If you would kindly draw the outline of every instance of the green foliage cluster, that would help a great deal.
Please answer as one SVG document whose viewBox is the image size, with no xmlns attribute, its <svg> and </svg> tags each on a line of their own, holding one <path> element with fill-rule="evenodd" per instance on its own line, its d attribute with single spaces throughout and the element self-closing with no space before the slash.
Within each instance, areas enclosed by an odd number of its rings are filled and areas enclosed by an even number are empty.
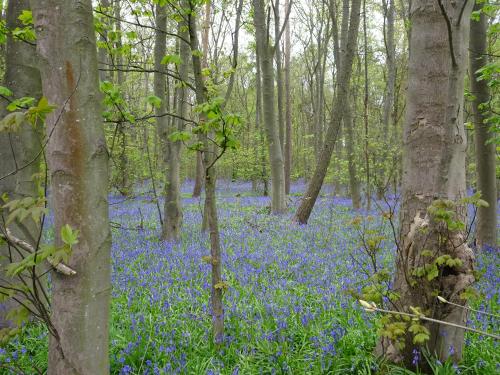
<svg viewBox="0 0 500 375">
<path fill-rule="evenodd" d="M 439 279 L 444 276 L 444 269 L 459 270 L 463 265 L 463 260 L 448 253 L 463 244 L 453 242 L 452 238 L 458 233 L 464 234 L 467 228 L 460 213 L 469 205 L 476 208 L 481 207 L 487 207 L 488 203 L 481 199 L 479 192 L 471 196 L 454 201 L 443 199 L 435 199 L 427 210 L 430 222 L 434 223 L 434 229 L 438 238 L 434 248 L 422 250 L 419 254 L 414 256 L 421 260 L 420 265 L 410 270 L 408 277 L 411 287 L 421 289 L 423 293 L 431 293 L 424 300 L 434 299 L 447 291 L 439 290 Z M 357 217 L 350 223 L 356 228 L 360 244 L 371 263 L 359 265 L 372 273 L 365 281 L 360 293 L 351 291 L 352 295 L 360 301 L 367 311 L 377 311 L 380 305 L 385 312 L 384 306 L 395 307 L 400 296 L 391 289 L 390 282 L 392 277 L 390 272 L 378 265 L 377 254 L 382 251 L 383 241 L 389 239 L 381 233 L 380 228 L 371 228 L 366 224 L 374 219 L 369 216 L 365 218 Z M 411 333 L 414 345 L 423 346 L 430 337 L 429 329 L 422 323 L 422 318 L 429 313 L 418 306 L 405 306 L 410 315 L 397 314 L 403 310 L 396 310 L 382 316 L 378 321 L 379 327 L 379 335 L 388 339 L 400 349 L 405 348 L 407 335 Z M 465 301 L 470 300 L 477 296 L 475 289 L 469 286 L 460 294 L 460 298 Z M 384 222 L 389 223 L 394 235 L 393 212 L 389 207 L 389 212 L 383 213 L 380 218 Z M 417 229 L 422 235 L 429 234 L 430 230 L 429 224 Z M 396 241 L 396 251 L 401 252 L 401 245 Z"/>
</svg>

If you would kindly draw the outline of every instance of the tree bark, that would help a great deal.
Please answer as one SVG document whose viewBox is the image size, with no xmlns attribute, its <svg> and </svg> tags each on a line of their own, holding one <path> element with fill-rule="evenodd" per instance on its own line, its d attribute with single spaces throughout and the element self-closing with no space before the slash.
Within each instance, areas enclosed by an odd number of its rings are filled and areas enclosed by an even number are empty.
<svg viewBox="0 0 500 375">
<path fill-rule="evenodd" d="M 262 102 L 262 88 L 261 65 L 261 60 L 258 48 L 256 51 L 256 73 L 255 77 L 256 93 L 256 130 L 258 131 L 260 144 L 258 143 L 254 146 L 261 151 L 260 154 L 260 160 L 261 178 L 263 185 L 263 195 L 268 197 L 268 178 L 266 165 L 267 165 L 265 154 L 265 150 L 262 147 L 265 142 L 264 132 L 262 122 L 263 105 Z"/>
<path fill-rule="evenodd" d="M 290 81 L 291 77 L 291 49 L 290 26 L 290 21 L 288 21 L 286 25 L 285 34 L 285 63 L 284 67 L 285 81 L 285 123 L 286 121 L 285 130 L 285 145 L 284 154 L 285 158 L 284 162 L 285 174 L 285 195 L 290 193 L 292 161 L 292 113 L 291 90 L 291 85 Z M 288 9 L 290 5 L 289 0 L 285 0 L 285 9 Z"/>
<path fill-rule="evenodd" d="M 478 247 L 488 246 L 497 247 L 497 197 L 496 174 L 496 156 L 495 143 L 489 142 L 491 137 L 486 120 L 488 116 L 488 103 L 490 99 L 489 89 L 486 80 L 479 80 L 476 72 L 487 64 L 487 32 L 488 24 L 486 15 L 481 11 L 479 21 L 471 20 L 470 27 L 469 61 L 470 67 L 470 86 L 474 99 L 472 104 L 473 112 L 476 164 L 477 188 L 482 198 L 488 203 L 490 207 L 479 207 L 476 237 Z M 483 4 L 476 3 L 474 11 L 479 11 L 483 8 Z M 484 104 L 486 108 L 481 108 Z"/>
<path fill-rule="evenodd" d="M 467 310 L 436 301 L 435 292 L 454 303 L 461 305 L 466 303 L 459 296 L 474 280 L 473 272 L 474 254 L 465 242 L 466 235 L 463 230 L 448 231 L 443 238 L 443 224 L 429 215 L 428 208 L 437 199 L 455 202 L 466 196 L 465 169 L 466 137 L 463 124 L 463 89 L 467 55 L 469 24 L 472 2 L 456 1 L 414 0 L 411 9 L 411 22 L 412 26 L 408 81 L 407 104 L 403 141 L 403 162 L 402 203 L 400 215 L 400 241 L 396 264 L 395 291 L 400 297 L 395 303 L 398 311 L 408 311 L 410 306 L 417 307 L 428 317 L 465 325 Z M 429 324 L 430 338 L 427 344 L 429 351 L 443 361 L 451 356 L 455 360 L 461 359 L 464 336 L 463 330 L 439 324 Z M 424 250 L 430 250 L 436 256 L 447 255 L 461 260 L 462 266 L 442 268 L 437 277 L 429 281 L 427 277 L 419 278 L 413 275 L 414 270 L 434 260 L 423 255 Z M 412 367 L 414 345 L 411 334 L 407 332 L 405 349 L 400 350 L 392 342 L 385 348 L 391 359 L 404 362 L 406 366 Z M 458 206 L 454 208 L 457 219 L 466 222 L 466 207 Z"/>
<path fill-rule="evenodd" d="M 130 191 L 129 173 L 128 172 L 127 140 L 126 123 L 123 121 L 117 124 L 118 128 L 117 134 L 120 138 L 119 171 L 118 191 L 125 196 L 129 195 Z M 114 6 L 115 28 L 118 35 L 115 47 L 118 51 L 116 55 L 116 62 L 117 68 L 116 77 L 117 81 L 116 82 L 121 91 L 123 92 L 125 79 L 123 69 L 123 57 L 121 49 L 123 44 L 122 41 L 121 12 L 121 0 L 114 0 Z"/>
<path fill-rule="evenodd" d="M 352 64 L 357 43 L 357 39 L 359 26 L 361 0 L 352 0 L 351 5 L 349 27 L 348 35 L 346 39 L 346 44 L 345 53 L 342 52 L 340 71 L 338 75 L 337 89 L 332 113 L 337 114 L 333 116 L 326 135 L 325 142 L 322 149 L 319 160 L 312 178 L 302 201 L 293 220 L 301 224 L 306 224 L 308 220 L 320 191 L 330 163 L 331 158 L 342 120 L 343 120 L 346 103 L 349 98 L 350 84 L 349 85 L 352 72 Z"/>
<path fill-rule="evenodd" d="M 155 20 L 156 28 L 155 34 L 154 57 L 155 71 L 153 77 L 153 85 L 154 95 L 162 100 L 155 108 L 156 122 L 156 135 L 158 140 L 154 144 L 159 146 L 159 152 L 162 156 L 162 161 L 161 166 L 167 169 L 165 173 L 165 184 L 168 184 L 168 158 L 169 149 L 168 145 L 169 127 L 169 123 L 168 118 L 164 115 L 168 110 L 168 103 L 170 99 L 166 90 L 165 72 L 167 68 L 161 61 L 166 54 L 166 40 L 167 18 L 166 7 L 157 4 Z M 165 237 L 165 223 L 158 204 L 159 215 L 162 228 L 162 237 Z M 154 186 L 154 180 L 152 168 L 150 166 L 151 177 L 153 180 L 153 188 Z"/>
<path fill-rule="evenodd" d="M 280 0 L 275 0 L 274 9 L 274 26 L 276 46 L 275 50 L 276 72 L 277 99 L 278 121 L 278 125 L 280 144 L 283 153 L 284 153 L 285 135 L 284 101 L 284 89 L 283 74 L 282 53 L 281 46 L 279 42 L 281 28 L 280 19 Z"/>
<path fill-rule="evenodd" d="M 163 230 L 163 238 L 167 240 L 179 240 L 180 238 L 183 215 L 182 211 L 181 196 L 181 179 L 180 175 L 182 142 L 178 141 L 175 142 L 169 141 L 169 155 L 166 185 L 165 207 L 164 214 L 165 220 Z M 185 127 L 185 121 L 181 119 L 186 117 L 188 109 L 188 89 L 185 85 L 181 85 L 176 90 L 176 108 L 177 114 L 180 118 L 175 119 L 176 127 L 171 130 L 175 131 L 182 131 Z M 183 82 L 188 82 L 188 63 L 190 59 L 190 47 L 182 38 L 179 42 L 179 51 L 182 62 L 178 68 L 178 75 Z M 186 21 L 179 22 L 178 33 L 183 39 L 189 40 L 189 35 L 186 30 Z"/>
<path fill-rule="evenodd" d="M 379 170 L 379 176 L 377 184 L 377 196 L 380 200 L 386 192 L 390 182 L 390 176 L 387 176 L 389 159 L 388 147 L 395 144 L 397 141 L 393 121 L 396 71 L 395 56 L 394 27 L 394 19 L 395 13 L 394 0 L 384 0 L 383 4 L 385 16 L 384 23 L 384 38 L 386 53 L 386 59 L 387 77 L 382 118 L 383 131 L 381 135 L 381 144 L 383 148 L 381 155 L 382 155 L 381 166 Z"/>
<path fill-rule="evenodd" d="M 99 73 L 100 81 L 104 81 L 108 80 L 108 71 L 105 70 L 110 68 L 109 59 L 109 52 L 107 48 L 98 48 L 99 67 L 102 68 Z M 101 8 L 104 8 L 108 13 L 110 9 L 110 4 L 109 0 L 101 0 L 100 3 Z M 107 35 L 102 35 L 100 39 L 101 43 L 107 43 Z M 105 22 L 106 27 L 103 32 L 108 32 L 109 22 Z"/>
<path fill-rule="evenodd" d="M 371 208 L 371 188 L 370 173 L 369 142 L 368 119 L 369 90 L 368 71 L 368 52 L 367 29 L 366 16 L 367 18 L 366 9 L 366 0 L 363 0 L 363 26 L 364 46 L 363 50 L 364 54 L 364 91 L 363 108 L 364 130 L 364 147 L 365 165 L 366 187 L 366 208 L 368 212 Z"/>
<path fill-rule="evenodd" d="M 209 39 L 210 31 L 211 7 L 211 2 L 210 0 L 205 3 L 205 15 L 203 29 L 202 45 L 203 49 L 203 55 L 202 68 L 208 68 Z M 192 196 L 193 198 L 200 197 L 203 186 L 204 175 L 203 166 L 203 161 L 202 154 L 199 152 L 196 153 L 196 158 L 195 183 Z"/>
<path fill-rule="evenodd" d="M 79 231 L 78 243 L 74 247 L 68 265 L 78 273 L 70 277 L 52 273 L 52 321 L 59 336 L 49 339 L 49 375 L 86 375 L 105 374 L 109 372 L 108 327 L 110 296 L 110 249 L 111 237 L 108 215 L 108 154 L 102 124 L 98 72 L 96 41 L 93 20 L 92 2 L 88 0 L 74 2 L 58 0 L 31 0 L 37 36 L 37 50 L 40 55 L 43 91 L 49 102 L 57 106 L 56 111 L 48 116 L 46 122 L 48 142 L 47 157 L 52 185 L 52 204 L 55 220 L 54 230 L 56 246 L 62 246 L 60 235 L 62 226 L 67 224 Z"/>
<path fill-rule="evenodd" d="M 214 156 L 217 151 L 209 141 L 206 134 L 204 140 L 203 164 L 204 168 L 205 188 L 205 208 L 208 225 L 210 239 L 211 287 L 211 297 L 212 327 L 214 343 L 218 345 L 222 344 L 224 332 L 224 312 L 223 308 L 222 265 L 221 249 L 216 202 L 216 172 L 214 162 Z M 207 102 L 207 89 L 204 82 L 202 74 L 202 65 L 198 53 L 191 53 L 196 90 L 196 98 L 198 105 Z M 191 48 L 191 52 L 197 51 L 199 47 L 197 35 L 197 29 L 195 13 L 191 3 L 191 11 L 188 16 L 189 24 L 189 33 Z"/>
<path fill-rule="evenodd" d="M 33 179 L 34 175 L 40 171 L 40 155 L 42 140 L 41 127 L 35 128 L 26 121 L 17 132 L 0 132 L 0 178 L 17 170 L 13 175 L 0 180 L 0 196 L 6 194 L 10 200 L 31 197 L 38 197 L 37 185 Z M 14 98 L 27 97 L 34 97 L 37 102 L 42 95 L 41 79 L 36 56 L 36 48 L 30 44 L 14 40 L 10 34 L 7 40 L 6 49 L 4 85 L 12 91 Z M 15 221 L 8 228 L 19 238 L 30 243 L 36 243 L 41 227 L 28 217 L 21 222 Z M 8 1 L 6 17 L 6 25 L 9 30 L 13 30 L 17 27 L 24 27 L 18 18 L 22 11 L 29 9 L 29 0 Z M 9 309 L 17 306 L 11 300 L 0 305 L 0 329 L 8 325 L 5 316 Z M 4 270 L 7 264 L 8 249 L 7 245 L 0 245 L 0 270 Z M 6 107 L 8 103 L 2 100 L 1 104 L 0 119 L 8 113 Z M 2 280 L 6 277 L 2 275 Z"/>
<path fill-rule="evenodd" d="M 266 25 L 266 20 L 265 9 L 263 0 L 253 0 L 254 8 L 254 18 L 257 49 L 261 59 L 262 84 L 263 102 L 263 118 L 266 128 L 271 168 L 271 211 L 275 214 L 283 214 L 286 210 L 284 164 L 283 155 L 276 120 L 275 111 L 273 58 L 274 52 L 269 40 L 268 29 Z"/>
<path fill-rule="evenodd" d="M 353 209 L 358 210 L 361 206 L 361 200 L 359 188 L 359 180 L 357 174 L 355 158 L 354 151 L 354 134 L 355 122 L 352 116 L 352 109 L 348 103 L 345 109 L 343 122 L 346 135 L 346 148 L 348 161 L 349 183 L 349 187 L 352 204 Z"/>
</svg>

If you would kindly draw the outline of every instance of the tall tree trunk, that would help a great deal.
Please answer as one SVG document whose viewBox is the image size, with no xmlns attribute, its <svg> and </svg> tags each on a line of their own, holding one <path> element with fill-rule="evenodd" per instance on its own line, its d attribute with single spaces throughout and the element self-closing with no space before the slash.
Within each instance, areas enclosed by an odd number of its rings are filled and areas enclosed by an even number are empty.
<svg viewBox="0 0 500 375">
<path fill-rule="evenodd" d="M 170 141 L 168 167 L 166 185 L 166 191 L 164 215 L 165 219 L 163 230 L 163 238 L 169 240 L 180 240 L 180 232 L 183 218 L 181 200 L 181 183 L 180 179 L 181 153 L 182 142 L 178 141 L 174 142 Z M 179 41 L 179 51 L 182 62 L 178 68 L 178 75 L 183 82 L 188 82 L 189 76 L 188 63 L 190 59 L 190 46 L 184 40 L 188 40 L 189 36 L 186 23 L 179 21 L 178 34 L 184 39 Z M 179 117 L 173 122 L 177 125 L 172 131 L 182 131 L 185 127 L 185 121 L 181 119 L 186 117 L 188 101 L 188 89 L 185 85 L 181 85 L 176 90 L 176 110 Z"/>
<path fill-rule="evenodd" d="M 117 133 L 120 139 L 119 170 L 119 174 L 118 189 L 122 195 L 129 195 L 130 186 L 128 170 L 127 139 L 126 124 L 123 120 L 117 124 L 118 128 Z M 123 87 L 125 80 L 123 69 L 124 69 L 123 62 L 123 55 L 121 50 L 122 46 L 121 8 L 121 0 L 114 0 L 115 29 L 118 35 L 115 47 L 118 50 L 116 56 L 117 74 L 116 76 L 117 80 L 116 82 L 123 94 L 124 87 Z"/>
<path fill-rule="evenodd" d="M 108 156 L 102 123 L 99 86 L 96 41 L 91 0 L 81 0 L 76 3 L 59 0 L 31 0 L 37 35 L 37 49 L 40 56 L 43 91 L 49 102 L 57 106 L 57 110 L 47 117 L 46 125 L 48 138 L 47 157 L 52 185 L 52 204 L 55 220 L 54 230 L 56 246 L 62 246 L 60 235 L 62 226 L 67 224 L 79 231 L 78 243 L 73 246 L 73 252 L 68 265 L 77 271 L 76 275 L 70 277 L 52 273 L 52 321 L 60 337 L 50 337 L 48 375 L 87 374 L 105 374 L 109 372 L 108 327 L 110 296 L 110 249 L 111 237 L 108 215 Z"/>
<path fill-rule="evenodd" d="M 281 46 L 279 42 L 281 28 L 280 19 L 280 0 L 275 0 L 274 9 L 274 26 L 276 46 L 275 52 L 276 68 L 277 101 L 278 119 L 278 124 L 280 144 L 283 153 L 284 153 L 285 133 L 284 103 L 284 89 L 283 76 L 282 51 Z"/>
<path fill-rule="evenodd" d="M 40 171 L 40 154 L 42 142 L 42 135 L 39 129 L 25 121 L 17 132 L 0 132 L 0 178 L 13 172 L 17 173 L 0 180 L 0 196 L 6 194 L 10 200 L 31 197 L 38 197 L 37 185 L 33 179 L 34 175 Z M 36 48 L 28 43 L 14 40 L 9 34 L 6 47 L 6 68 L 3 85 L 11 90 L 14 98 L 33 97 L 37 100 L 42 96 L 41 79 L 36 56 Z M 40 227 L 31 218 L 27 218 L 21 222 L 15 221 L 9 225 L 9 229 L 19 238 L 33 244 L 37 243 Z M 18 1 L 9 1 L 6 16 L 6 25 L 9 30 L 13 30 L 17 27 L 23 27 L 21 22 L 18 18 L 23 10 L 29 9 L 29 0 L 20 0 Z M 9 309 L 16 307 L 11 301 L 0 304 L 0 329 L 8 325 L 5 316 Z M 6 266 L 8 251 L 7 246 L 2 244 L 0 248 L 0 269 L 2 273 Z M 2 100 L 1 104 L 0 119 L 7 114 L 6 107 L 8 103 Z M 3 281 L 5 276 L 0 276 Z"/>
<path fill-rule="evenodd" d="M 395 56 L 394 27 L 394 17 L 395 15 L 394 0 L 383 0 L 383 4 L 385 16 L 384 23 L 384 38 L 386 53 L 386 59 L 387 77 L 382 118 L 383 131 L 381 135 L 381 144 L 383 145 L 382 156 L 382 166 L 379 170 L 379 176 L 377 184 L 377 196 L 380 200 L 386 192 L 390 182 L 390 174 L 396 171 L 387 171 L 390 155 L 387 148 L 397 142 L 396 133 L 393 122 L 396 71 Z M 388 177 L 387 172 L 391 172 Z"/>
<path fill-rule="evenodd" d="M 212 321 L 213 338 L 216 345 L 222 344 L 224 332 L 223 290 L 222 283 L 222 263 L 220 237 L 218 225 L 218 217 L 216 203 L 216 172 L 214 162 L 214 153 L 217 152 L 209 141 L 205 134 L 204 145 L 203 160 L 205 183 L 205 207 L 208 225 L 210 239 L 211 261 L 212 272 L 211 283 L 211 299 Z M 198 104 L 202 104 L 207 102 L 207 89 L 204 82 L 202 74 L 202 66 L 199 55 L 195 53 L 191 53 L 192 57 L 193 69 L 196 90 L 196 99 Z M 197 29 L 195 13 L 191 2 L 191 11 L 188 16 L 189 22 L 189 32 L 191 51 L 198 51 L 199 45 L 197 35 Z"/>
<path fill-rule="evenodd" d="M 286 133 L 285 138 L 285 145 L 284 154 L 285 158 L 284 162 L 285 172 L 285 195 L 290 193 L 292 161 L 292 113 L 291 90 L 291 85 L 290 81 L 291 77 L 291 48 L 290 25 L 289 20 L 286 25 L 285 34 L 285 64 L 284 68 L 285 80 L 285 101 L 286 105 L 285 110 L 285 119 L 286 123 L 285 130 Z M 290 0 L 285 0 L 285 9 L 290 8 Z"/>
<path fill-rule="evenodd" d="M 341 63 L 340 71 L 338 75 L 337 88 L 332 113 L 337 114 L 333 116 L 327 132 L 321 154 L 313 176 L 309 184 L 303 199 L 296 213 L 294 220 L 301 224 L 306 224 L 308 220 L 320 191 L 330 163 L 331 158 L 342 120 L 343 120 L 346 103 L 349 99 L 350 81 L 352 70 L 352 64 L 357 43 L 357 39 L 359 26 L 361 0 L 352 0 L 351 4 L 350 15 L 349 30 L 347 38 L 345 53 L 342 51 Z"/>
<path fill-rule="evenodd" d="M 370 165 L 370 161 L 368 121 L 368 111 L 369 93 L 368 70 L 368 51 L 366 15 L 366 0 L 363 0 L 363 23 L 364 45 L 364 95 L 363 108 L 364 130 L 364 150 L 365 162 L 366 184 L 366 209 L 369 211 L 371 208 L 371 198 Z"/>
<path fill-rule="evenodd" d="M 260 160 L 261 178 L 263 185 L 263 195 L 268 197 L 268 177 L 267 173 L 265 152 L 263 147 L 262 147 L 265 142 L 264 131 L 262 121 L 263 106 L 262 101 L 262 85 L 261 64 L 261 60 L 258 48 L 256 51 L 256 74 L 255 78 L 256 92 L 256 128 L 259 134 L 259 142 L 255 147 L 261 150 L 260 155 Z"/>
<path fill-rule="evenodd" d="M 280 214 L 286 211 L 284 168 L 284 163 L 278 128 L 277 127 L 275 112 L 274 87 L 274 74 L 273 63 L 274 47 L 270 45 L 268 30 L 266 23 L 265 7 L 263 0 L 253 0 L 254 8 L 254 18 L 257 49 L 261 59 L 262 82 L 263 104 L 263 119 L 266 127 L 271 169 L 271 209 L 273 214 Z"/>
<path fill-rule="evenodd" d="M 344 121 L 343 121 L 346 137 L 346 148 L 348 159 L 349 185 L 352 203 L 352 207 L 356 210 L 361 207 L 361 199 L 359 189 L 359 181 L 357 175 L 356 165 L 354 151 L 354 135 L 355 121 L 352 115 L 353 110 L 348 103 L 345 108 L 344 117 Z"/>
<path fill-rule="evenodd" d="M 488 103 L 490 99 L 489 89 L 486 80 L 478 80 L 477 71 L 487 64 L 487 17 L 482 11 L 479 21 L 471 20 L 470 27 L 470 43 L 469 47 L 470 69 L 470 80 L 471 92 L 474 96 L 473 107 L 474 132 L 476 157 L 477 190 L 481 192 L 481 197 L 488 203 L 490 207 L 479 207 L 476 237 L 478 246 L 497 246 L 497 197 L 496 174 L 496 152 L 494 143 L 489 142 L 491 135 L 488 129 L 488 124 L 484 122 L 488 117 L 488 110 L 481 107 L 483 103 Z M 481 11 L 483 3 L 476 3 L 474 11 Z"/>
<path fill-rule="evenodd" d="M 166 38 L 167 18 L 166 7 L 156 4 L 156 28 L 155 35 L 154 58 L 155 70 L 153 78 L 153 83 L 154 95 L 162 100 L 155 108 L 156 120 L 156 135 L 158 140 L 155 143 L 159 149 L 159 154 L 161 154 L 163 163 L 159 163 L 163 168 L 167 168 L 168 158 L 168 140 L 169 132 L 168 119 L 164 115 L 167 111 L 167 102 L 169 99 L 165 89 L 165 76 L 166 66 L 161 63 L 166 53 Z M 164 229 L 165 222 L 160 212 L 159 216 L 162 229 L 162 236 L 165 236 Z M 154 185 L 154 178 L 152 169 L 150 165 L 151 176 Z M 168 178 L 168 172 L 165 172 L 165 178 Z M 150 157 L 148 152 L 148 159 L 150 163 Z M 168 185 L 168 180 L 164 181 Z"/>
<path fill-rule="evenodd" d="M 109 52 L 107 48 L 98 48 L 98 59 L 100 71 L 99 70 L 100 81 L 105 81 L 109 79 L 108 77 L 109 75 L 107 69 L 111 68 L 110 67 L 109 60 Z M 109 0 L 100 0 L 100 6 L 107 14 L 110 9 L 110 4 Z M 104 22 L 105 28 L 103 31 L 103 34 L 107 32 L 109 27 L 109 20 L 104 16 L 102 17 L 107 20 Z M 102 34 L 100 40 L 103 44 L 107 42 L 107 36 Z"/>
<path fill-rule="evenodd" d="M 210 32 L 211 12 L 211 1 L 209 0 L 205 4 L 205 10 L 202 43 L 203 53 L 202 68 L 208 68 L 209 39 Z M 195 183 L 192 196 L 194 198 L 200 196 L 203 187 L 204 173 L 202 154 L 198 151 L 197 153 L 195 176 Z"/>
<path fill-rule="evenodd" d="M 419 307 L 426 316 L 456 324 L 465 325 L 467 314 L 465 309 L 436 301 L 436 293 L 454 303 L 462 305 L 466 303 L 459 296 L 474 280 L 473 272 L 474 254 L 465 242 L 466 235 L 463 230 L 447 231 L 442 224 L 428 213 L 429 206 L 438 199 L 444 200 L 447 208 L 454 210 L 458 220 L 466 222 L 466 207 L 451 205 L 446 202 L 455 202 L 466 196 L 465 173 L 466 136 L 463 124 L 463 95 L 469 33 L 469 19 L 473 3 L 466 0 L 456 1 L 413 0 L 411 11 L 411 35 L 406 118 L 403 139 L 403 164 L 402 203 L 400 217 L 400 241 L 396 264 L 396 275 L 393 287 L 400 297 L 395 303 L 398 311 L 408 311 L 410 306 Z M 430 332 L 430 338 L 427 344 L 429 351 L 443 361 L 450 356 L 455 360 L 459 360 L 462 354 L 464 331 L 458 328 L 436 324 L 426 324 Z M 439 274 L 429 282 L 427 277 L 418 278 L 412 273 L 442 255 L 460 259 L 462 266 L 440 268 Z M 412 367 L 414 345 L 411 334 L 407 332 L 405 349 L 400 350 L 391 342 L 387 350 L 392 360 L 402 360 L 407 366 Z M 432 257 L 425 256 L 426 249 L 432 251 Z"/>
</svg>

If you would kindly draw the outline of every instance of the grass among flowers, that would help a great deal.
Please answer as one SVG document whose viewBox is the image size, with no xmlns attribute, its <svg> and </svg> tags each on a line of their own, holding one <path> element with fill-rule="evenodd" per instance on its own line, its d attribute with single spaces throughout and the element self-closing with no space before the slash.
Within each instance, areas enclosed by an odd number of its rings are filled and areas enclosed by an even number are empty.
<svg viewBox="0 0 500 375">
<path fill-rule="evenodd" d="M 268 215 L 268 198 L 250 195 L 250 184 L 220 182 L 218 204 L 223 247 L 224 277 L 230 287 L 224 296 L 225 306 L 226 338 L 222 348 L 218 351 L 211 341 L 209 305 L 209 266 L 201 258 L 209 253 L 207 236 L 201 233 L 201 202 L 189 197 L 190 186 L 184 186 L 184 223 L 181 242 L 175 245 L 158 241 L 159 222 L 155 204 L 146 195 L 129 201 L 117 196 L 110 199 L 111 219 L 114 223 L 112 252 L 113 266 L 112 278 L 113 286 L 111 332 L 111 374 L 364 374 L 377 373 L 412 374 L 406 370 L 391 367 L 375 359 L 371 354 L 376 341 L 375 316 L 366 313 L 348 293 L 349 289 L 359 289 L 367 277 L 364 256 L 360 248 L 357 234 L 350 224 L 355 215 L 347 199 L 333 198 L 327 192 L 319 199 L 308 226 L 298 226 L 290 222 L 299 197 L 292 195 L 289 214 L 280 217 Z M 27 374 L 34 374 L 33 366 L 46 370 L 47 354 L 47 333 L 42 326 L 34 324 L 25 328 L 22 336 L 0 352 L 0 361 L 20 368 Z M 499 374 L 500 351 L 497 343 L 491 339 L 468 333 L 464 362 L 459 368 L 431 360 L 437 374 Z M 499 313 L 499 284 L 498 253 L 493 250 L 479 256 L 479 267 L 484 275 L 477 287 L 483 296 L 475 304 L 476 308 Z M 477 328 L 490 331 L 497 329 L 498 322 L 484 316 L 472 315 L 468 324 Z M 392 247 L 388 241 L 379 260 L 392 270 Z M 373 226 L 386 231 L 374 212 Z M 298 194 L 304 187 L 296 184 L 293 190 Z M 424 356 L 416 352 L 416 360 L 424 361 Z"/>
</svg>

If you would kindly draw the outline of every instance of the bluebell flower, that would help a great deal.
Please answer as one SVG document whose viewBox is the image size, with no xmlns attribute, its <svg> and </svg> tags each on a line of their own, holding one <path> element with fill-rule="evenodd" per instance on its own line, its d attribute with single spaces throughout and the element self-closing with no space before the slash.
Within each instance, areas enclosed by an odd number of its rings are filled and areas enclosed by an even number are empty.
<svg viewBox="0 0 500 375">
<path fill-rule="evenodd" d="M 413 349 L 412 353 L 413 355 L 412 364 L 417 367 L 420 361 L 420 351 L 417 349 Z"/>
</svg>

